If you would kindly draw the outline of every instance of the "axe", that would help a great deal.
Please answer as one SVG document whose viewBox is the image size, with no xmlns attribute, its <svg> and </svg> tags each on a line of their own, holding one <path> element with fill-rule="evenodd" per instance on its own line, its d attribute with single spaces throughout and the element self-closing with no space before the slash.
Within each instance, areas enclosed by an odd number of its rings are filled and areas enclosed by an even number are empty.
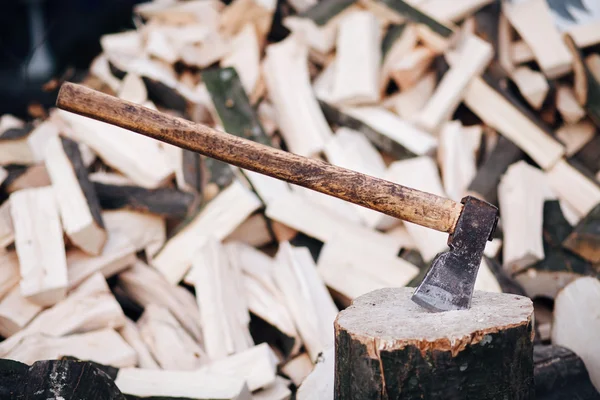
<svg viewBox="0 0 600 400">
<path fill-rule="evenodd" d="M 422 282 L 414 292 L 413 301 L 431 311 L 442 311 L 466 309 L 470 307 L 475 281 L 486 243 L 491 237 L 497 223 L 498 211 L 496 207 L 484 201 L 468 196 L 458 202 L 329 164 L 325 162 L 301 156 L 270 147 L 160 112 L 98 92 L 77 84 L 66 83 L 61 86 L 56 105 L 62 109 L 127 129 L 155 139 L 217 159 L 241 168 L 257 172 L 354 203 L 418 225 L 449 233 L 448 243 L 450 251 L 437 255 Z"/>
</svg>

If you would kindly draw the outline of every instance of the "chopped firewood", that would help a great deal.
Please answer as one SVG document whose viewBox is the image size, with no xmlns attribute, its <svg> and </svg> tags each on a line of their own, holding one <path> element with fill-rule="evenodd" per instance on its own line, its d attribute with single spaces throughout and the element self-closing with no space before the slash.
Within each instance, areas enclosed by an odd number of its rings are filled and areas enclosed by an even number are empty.
<svg viewBox="0 0 600 400">
<path fill-rule="evenodd" d="M 588 370 L 592 382 L 598 391 L 600 388 L 600 352 L 599 345 L 595 334 L 600 328 L 600 319 L 591 317 L 589 313 L 581 312 L 600 301 L 600 283 L 595 277 L 585 277 L 576 280 L 565 287 L 557 296 L 554 306 L 554 317 L 552 331 L 552 343 L 570 349 L 582 359 Z"/>
<path fill-rule="evenodd" d="M 282 292 L 287 306 L 293 317 L 296 326 L 311 358 L 316 359 L 319 353 L 333 344 L 333 337 L 331 327 L 338 311 L 325 286 L 318 276 L 317 269 L 307 248 L 293 248 L 289 243 L 285 242 L 280 244 L 276 259 L 278 265 L 274 272 L 275 281 Z"/>
<path fill-rule="evenodd" d="M 25 122 L 22 120 L 10 114 L 5 114 L 1 116 L 0 117 L 0 134 L 2 134 L 6 131 L 10 129 L 17 128 L 21 128 L 25 127 Z"/>
<path fill-rule="evenodd" d="M 468 186 L 476 175 L 476 164 L 475 153 L 466 145 L 468 141 L 467 134 L 460 122 L 447 122 L 441 130 L 439 137 L 439 142 L 438 156 L 441 166 L 444 189 L 448 197 L 456 201 L 460 201 L 464 196 Z"/>
<path fill-rule="evenodd" d="M 393 236 L 400 240 L 402 249 L 416 249 L 414 241 L 412 237 L 406 228 L 405 223 L 401 223 L 386 231 L 386 234 Z"/>
<path fill-rule="evenodd" d="M 17 285 L 5 296 L 4 296 L 0 302 L 0 335 L 6 338 L 14 334 L 22 329 L 42 310 L 42 306 L 32 302 L 23 296 L 18 285 Z"/>
<path fill-rule="evenodd" d="M 597 174 L 600 170 L 600 157 L 597 157 L 598 153 L 600 149 L 600 135 L 594 135 L 592 139 L 583 146 L 572 158 L 575 162 L 583 166 L 588 170 L 590 175 Z"/>
<path fill-rule="evenodd" d="M 244 378 L 249 389 L 252 391 L 267 387 L 275 382 L 276 378 L 277 362 L 275 355 L 271 349 L 265 342 L 243 351 L 211 363 L 200 368 L 198 372 L 203 372 L 228 376 Z"/>
<path fill-rule="evenodd" d="M 79 359 L 88 360 L 116 367 L 130 367 L 136 364 L 136 352 L 112 329 L 104 329 L 87 333 L 75 334 L 64 337 L 51 337 L 37 333 L 26 337 L 7 354 L 3 358 L 11 359 L 30 364 L 38 360 L 57 359 L 66 356 L 72 356 Z"/>
<path fill-rule="evenodd" d="M 401 161 L 397 161 L 391 164 L 385 177 L 392 182 L 414 188 L 445 197 L 437 168 L 434 161 L 428 157 L 420 157 Z M 405 223 L 406 227 L 413 239 L 417 248 L 425 261 L 431 261 L 438 253 L 447 250 L 447 236 L 443 233 L 414 224 L 410 223 Z"/>
<path fill-rule="evenodd" d="M 402 91 L 394 97 L 394 111 L 402 118 L 410 121 L 416 119 L 419 114 L 433 93 L 436 85 L 436 77 L 434 72 L 425 75 L 412 87 Z"/>
<path fill-rule="evenodd" d="M 176 50 L 165 33 L 158 29 L 152 29 L 152 26 L 148 26 L 146 37 L 145 51 L 151 56 L 155 57 L 170 64 L 175 63 L 179 57 Z"/>
<path fill-rule="evenodd" d="M 582 217 L 590 212 L 600 201 L 600 188 L 597 183 L 589 179 L 567 162 L 561 159 L 553 168 L 546 172 L 549 185 L 559 198 L 567 203 Z"/>
<path fill-rule="evenodd" d="M 563 241 L 563 246 L 568 249 L 594 264 L 600 263 L 600 204 L 598 204 L 584 217 L 574 229 L 572 233 Z"/>
<path fill-rule="evenodd" d="M 140 368 L 149 369 L 159 369 L 159 366 L 149 350 L 148 346 L 144 342 L 137 326 L 134 322 L 127 318 L 124 325 L 118 329 L 118 331 L 125 341 L 133 348 L 137 355 L 137 361 L 136 366 Z"/>
<path fill-rule="evenodd" d="M 493 50 L 490 44 L 474 35 L 468 35 L 461 43 L 457 50 L 456 61 L 452 63 L 450 69 L 443 77 L 433 94 L 424 107 L 417 118 L 416 123 L 429 132 L 437 132 L 441 125 L 449 119 L 460 103 L 470 81 L 474 78 L 482 74 L 493 56 Z"/>
<path fill-rule="evenodd" d="M 556 137 L 562 141 L 565 146 L 566 156 L 570 157 L 577 153 L 580 150 L 593 138 L 596 132 L 595 126 L 589 120 L 585 120 L 574 124 L 566 124 L 556 130 Z"/>
<path fill-rule="evenodd" d="M 321 251 L 318 261 L 318 272 L 328 287 L 341 295 L 348 301 L 374 290 L 386 287 L 399 287 L 404 286 L 412 280 L 418 273 L 418 268 L 393 254 L 382 254 L 372 247 L 369 242 L 361 241 L 359 237 L 352 239 L 338 236 L 327 241 Z"/>
<path fill-rule="evenodd" d="M 485 292 L 503 293 L 502 289 L 497 279 L 491 269 L 489 265 L 487 260 L 483 258 L 481 263 L 475 283 L 474 290 L 487 291 Z"/>
<path fill-rule="evenodd" d="M 108 86 L 108 91 L 112 91 L 113 93 L 117 93 L 120 89 L 121 81 L 112 74 L 109 63 L 107 55 L 103 53 L 94 58 L 90 66 L 89 70 L 90 74 L 100 80 L 107 88 Z"/>
<path fill-rule="evenodd" d="M 513 274 L 544 258 L 544 251 L 542 237 L 543 213 L 544 201 L 551 196 L 550 190 L 543 171 L 531 166 L 524 161 L 520 161 L 510 166 L 498 186 L 498 195 L 503 229 L 505 236 L 503 243 L 503 256 L 504 268 L 508 273 Z"/>
<path fill-rule="evenodd" d="M 261 247 L 273 241 L 273 238 L 269 228 L 267 220 L 263 214 L 258 213 L 252 215 L 242 223 L 230 234 L 224 239 L 224 243 L 239 242 L 255 247 Z"/>
<path fill-rule="evenodd" d="M 14 229 L 11 215 L 10 204 L 10 198 L 0 205 L 0 253 L 2 253 L 2 249 L 6 248 L 14 242 Z"/>
<path fill-rule="evenodd" d="M 124 100 L 129 101 L 140 104 L 144 104 L 148 100 L 148 95 L 146 87 L 143 80 L 137 75 L 132 73 L 127 73 L 123 79 L 119 90 L 118 97 Z"/>
<path fill-rule="evenodd" d="M 151 19 L 159 23 L 167 25 L 173 25 L 199 23 L 209 28 L 214 29 L 218 27 L 219 12 L 223 7 L 222 2 L 211 0 L 209 1 L 196 0 L 185 2 L 170 2 L 156 1 L 137 4 L 134 8 L 134 12 L 147 19 Z"/>
<path fill-rule="evenodd" d="M 43 161 L 46 142 L 51 138 L 58 135 L 59 130 L 58 126 L 49 120 L 40 123 L 36 128 L 28 125 L 23 127 L 15 127 L 4 130 L 0 135 L 0 165 L 15 164 L 28 165 Z"/>
<path fill-rule="evenodd" d="M 395 83 L 403 90 L 409 89 L 417 83 L 427 71 L 434 59 L 435 53 L 427 47 L 421 46 L 417 46 L 411 51 L 394 62 L 389 65 L 390 74 Z"/>
<path fill-rule="evenodd" d="M 551 79 L 559 77 L 570 71 L 573 60 L 571 54 L 564 43 L 557 29 L 549 7 L 545 0 L 529 0 L 525 2 L 513 3 L 509 2 L 503 3 L 503 11 L 513 26 L 526 43 L 530 46 L 541 68 L 546 76 Z"/>
<path fill-rule="evenodd" d="M 549 85 L 544 75 L 527 67 L 518 67 L 511 73 L 510 77 L 518 88 L 521 94 L 533 108 L 540 110 L 549 91 Z"/>
<path fill-rule="evenodd" d="M 173 171 L 168 162 L 166 156 L 160 147 L 157 141 L 118 127 L 74 114 L 61 111 L 60 116 L 70 124 L 72 128 L 69 137 L 86 144 L 105 162 L 123 173 L 139 185 L 148 188 L 158 187 L 171 177 Z"/>
<path fill-rule="evenodd" d="M 336 104 L 345 104 L 352 105 L 375 103 L 379 98 L 379 75 L 381 55 L 380 36 L 380 27 L 375 15 L 366 11 L 355 11 L 345 15 L 340 21 L 337 36 L 335 70 L 331 94 Z"/>
<path fill-rule="evenodd" d="M 21 279 L 20 285 L 23 296 L 39 305 L 46 306 L 53 305 L 65 297 L 67 286 L 67 268 L 61 223 L 53 189 L 49 187 L 28 189 L 13 193 L 10 198 L 11 204 L 11 214 L 14 226 L 15 236 L 15 246 L 19 259 Z"/>
<path fill-rule="evenodd" d="M 568 30 L 569 36 L 571 36 L 575 44 L 580 48 L 588 47 L 593 46 L 600 43 L 600 25 L 597 20 L 593 20 L 595 21 L 575 25 Z"/>
<path fill-rule="evenodd" d="M 171 370 L 194 370 L 200 367 L 203 359 L 204 353 L 200 346 L 194 340 L 183 328 L 167 308 L 153 304 L 148 304 L 137 324 L 142 339 L 162 369 Z"/>
<path fill-rule="evenodd" d="M 89 179 L 77 143 L 69 139 L 56 136 L 48 140 L 46 148 L 46 154 L 45 165 L 52 182 L 52 185 L 60 213 L 63 228 L 72 243 L 81 249 L 93 255 L 100 254 L 107 238 L 100 210 L 100 205 L 93 185 Z"/>
<path fill-rule="evenodd" d="M 383 40 L 382 48 L 383 57 L 380 75 L 379 86 L 380 93 L 385 91 L 389 83 L 392 66 L 412 51 L 417 45 L 418 39 L 416 27 L 412 24 L 405 24 L 403 25 L 397 25 L 389 29 Z"/>
<path fill-rule="evenodd" d="M 185 289 L 167 282 L 160 273 L 138 260 L 131 268 L 119 274 L 118 279 L 118 286 L 122 288 L 129 298 L 143 307 L 153 304 L 166 308 L 179 322 L 196 341 L 200 341 L 202 337 L 199 310 L 192 295 Z"/>
<path fill-rule="evenodd" d="M 300 386 L 306 377 L 312 372 L 313 368 L 313 364 L 307 353 L 302 353 L 301 355 L 297 356 L 285 364 L 281 368 L 281 372 L 290 378 L 293 383 L 297 386 Z"/>
<path fill-rule="evenodd" d="M 334 18 L 327 21 L 323 24 L 320 24 L 312 18 L 304 17 L 294 15 L 286 17 L 283 21 L 284 26 L 296 35 L 301 36 L 303 41 L 309 46 L 310 50 L 319 54 L 328 54 L 335 48 L 337 32 L 340 17 Z M 313 8 L 319 7 L 317 3 Z"/>
<path fill-rule="evenodd" d="M 190 193 L 168 188 L 149 189 L 137 186 L 106 184 L 94 181 L 93 185 L 101 207 L 105 210 L 130 210 L 146 212 L 166 217 L 181 218 L 185 217 L 192 207 L 194 199 L 194 195 Z"/>
<path fill-rule="evenodd" d="M 203 208 L 194 218 L 169 240 L 152 261 L 153 266 L 161 272 L 169 282 L 176 283 L 180 281 L 192 264 L 192 258 L 197 249 L 202 245 L 202 239 L 212 234 L 217 240 L 222 240 L 228 235 L 252 213 L 260 207 L 260 199 L 236 180 Z"/>
<path fill-rule="evenodd" d="M 534 159 L 534 161 L 544 169 L 549 169 L 561 158 L 564 152 L 564 148 L 542 129 L 521 112 L 507 99 L 491 87 L 483 79 L 477 78 L 470 83 L 465 96 L 465 104 L 487 124 L 513 142 Z"/>
<path fill-rule="evenodd" d="M 598 68 L 599 64 L 597 57 L 590 57 L 584 59 L 581 49 L 577 48 L 572 37 L 566 35 L 565 40 L 574 58 L 574 90 L 577 103 L 586 110 L 589 116 L 596 125 L 600 127 L 600 75 Z"/>
<path fill-rule="evenodd" d="M 503 243 L 502 239 L 495 238 L 491 241 L 487 242 L 486 246 L 484 250 L 484 255 L 487 257 L 492 258 L 496 258 L 501 248 Z"/>
<path fill-rule="evenodd" d="M 151 260 L 154 254 L 164 245 L 166 238 L 166 228 L 165 220 L 161 217 L 153 214 L 124 210 L 116 211 L 105 211 L 103 215 L 109 236 L 122 235 L 126 237 L 135 248 L 136 252 L 144 250 L 148 259 Z"/>
<path fill-rule="evenodd" d="M 514 64 L 522 64 L 530 62 L 534 60 L 535 56 L 529 45 L 524 41 L 521 40 L 511 43 L 510 51 L 510 55 L 511 59 Z"/>
<path fill-rule="evenodd" d="M 250 321 L 247 305 L 243 293 L 241 271 L 235 264 L 229 263 L 227 256 L 221 244 L 213 238 L 208 238 L 194 255 L 192 270 L 187 274 L 186 281 L 194 285 L 201 318 L 200 323 L 202 327 L 203 342 L 210 360 L 219 360 L 231 354 L 242 351 L 252 346 L 253 342 L 248 329 L 248 325 Z"/>
<path fill-rule="evenodd" d="M 88 177 L 91 181 L 95 183 L 99 183 L 107 185 L 134 186 L 135 185 L 133 181 L 122 174 L 111 172 L 98 171 L 96 172 L 89 173 Z"/>
<path fill-rule="evenodd" d="M 11 165 L 7 167 L 9 174 L 3 183 L 6 193 L 10 194 L 22 190 L 26 189 L 46 187 L 51 185 L 51 182 L 45 166 L 42 162 L 28 167 Z"/>
<path fill-rule="evenodd" d="M 319 206 L 323 209 L 332 214 L 334 217 L 345 220 L 358 225 L 362 224 L 362 219 L 358 213 L 358 208 L 340 199 L 302 187 L 294 185 L 292 187 L 292 191 L 299 194 L 302 197 L 310 201 L 314 204 Z"/>
<path fill-rule="evenodd" d="M 18 284 L 20 279 L 19 270 L 19 262 L 16 254 L 13 250 L 5 253 L 0 251 L 0 298 L 2 298 L 10 292 L 14 285 Z"/>
<path fill-rule="evenodd" d="M 220 19 L 220 25 L 225 34 L 232 36 L 240 32 L 247 23 L 253 24 L 260 39 L 261 46 L 263 46 L 272 24 L 273 20 L 273 15 L 275 11 L 277 3 L 272 0 L 261 1 L 255 0 L 234 0 L 224 9 L 220 16 L 215 18 L 216 20 Z"/>
<path fill-rule="evenodd" d="M 278 375 L 274 383 L 260 390 L 253 393 L 251 398 L 254 400 L 291 400 L 292 393 L 289 389 L 290 381 Z"/>
<path fill-rule="evenodd" d="M 323 352 L 317 361 L 313 370 L 306 378 L 298 390 L 297 397 L 298 400 L 310 400 L 314 399 L 327 400 L 332 400 L 334 397 L 335 354 L 333 346 Z"/>
<path fill-rule="evenodd" d="M 243 379 L 217 374 L 210 374 L 193 371 L 172 371 L 148 369 L 122 368 L 118 372 L 114 382 L 120 390 L 129 397 L 139 399 L 147 398 L 174 399 L 215 400 L 250 400 L 252 397 Z"/>
<path fill-rule="evenodd" d="M 191 67 L 205 68 L 219 61 L 229 53 L 231 44 L 220 32 L 211 32 L 207 38 L 199 45 L 195 44 L 187 45 L 181 49 L 181 58 L 183 63 Z"/>
<path fill-rule="evenodd" d="M 415 7 L 439 21 L 451 21 L 456 22 L 461 20 L 468 16 L 472 15 L 479 9 L 493 2 L 492 0 L 457 0 L 450 3 L 444 0 L 430 0 L 418 3 L 414 1 L 408 2 L 412 4 L 415 3 Z"/>
<path fill-rule="evenodd" d="M 332 134 L 326 120 L 312 91 L 307 65 L 307 48 L 297 37 L 292 36 L 282 42 L 267 47 L 266 55 L 263 66 L 264 76 L 270 98 L 277 112 L 280 129 L 290 151 L 301 155 L 308 156 L 321 151 L 325 143 Z M 288 94 L 294 92 L 294 97 Z"/>
<path fill-rule="evenodd" d="M 579 104 L 572 89 L 567 86 L 562 85 L 558 87 L 556 95 L 556 106 L 564 121 L 570 124 L 575 124 L 585 116 L 586 112 Z"/>
<path fill-rule="evenodd" d="M 223 67 L 232 67 L 239 73 L 244 90 L 250 97 L 257 88 L 260 78 L 260 48 L 259 39 L 253 25 L 248 22 L 244 27 L 232 40 L 229 54 L 220 60 Z"/>
</svg>

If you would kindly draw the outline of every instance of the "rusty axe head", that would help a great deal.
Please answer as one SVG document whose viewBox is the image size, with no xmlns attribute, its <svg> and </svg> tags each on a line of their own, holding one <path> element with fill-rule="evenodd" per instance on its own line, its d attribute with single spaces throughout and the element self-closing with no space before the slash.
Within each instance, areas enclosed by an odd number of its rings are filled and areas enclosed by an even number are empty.
<svg viewBox="0 0 600 400">
<path fill-rule="evenodd" d="M 412 297 L 414 302 L 434 312 L 466 309 L 470 307 L 474 286 L 486 243 L 491 237 L 497 224 L 498 216 L 498 208 L 486 202 L 473 197 L 467 196 L 461 201 L 464 205 L 453 233 L 449 235 L 448 243 L 450 250 L 436 256 L 422 282 L 415 291 Z"/>
</svg>

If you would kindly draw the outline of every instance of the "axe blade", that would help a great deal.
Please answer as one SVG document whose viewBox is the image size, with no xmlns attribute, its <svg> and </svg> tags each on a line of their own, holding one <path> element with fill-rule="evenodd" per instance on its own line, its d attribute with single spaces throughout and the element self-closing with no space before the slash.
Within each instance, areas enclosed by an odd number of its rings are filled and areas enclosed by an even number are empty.
<svg viewBox="0 0 600 400">
<path fill-rule="evenodd" d="M 491 239 L 498 220 L 498 208 L 482 200 L 468 196 L 461 200 L 464 206 L 453 233 L 449 235 L 448 244 L 451 250 L 440 254 L 434 259 L 430 268 L 421 283 L 414 292 L 411 300 L 430 311 L 436 312 L 466 309 L 470 308 L 474 285 L 482 258 L 486 242 Z"/>
</svg>

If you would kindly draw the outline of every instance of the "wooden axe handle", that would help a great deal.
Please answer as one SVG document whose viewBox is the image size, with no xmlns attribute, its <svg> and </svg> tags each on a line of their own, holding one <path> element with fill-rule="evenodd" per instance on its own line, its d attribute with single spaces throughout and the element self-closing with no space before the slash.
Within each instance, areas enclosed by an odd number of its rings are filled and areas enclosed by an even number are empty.
<svg viewBox="0 0 600 400">
<path fill-rule="evenodd" d="M 444 232 L 452 233 L 463 208 L 461 203 L 336 166 L 320 161 L 280 150 L 213 129 L 204 125 L 178 118 L 72 83 L 64 83 L 56 100 L 59 108 L 130 130 L 161 141 L 211 157 L 242 168 L 260 173 L 342 199 L 406 221 Z"/>
</svg>

